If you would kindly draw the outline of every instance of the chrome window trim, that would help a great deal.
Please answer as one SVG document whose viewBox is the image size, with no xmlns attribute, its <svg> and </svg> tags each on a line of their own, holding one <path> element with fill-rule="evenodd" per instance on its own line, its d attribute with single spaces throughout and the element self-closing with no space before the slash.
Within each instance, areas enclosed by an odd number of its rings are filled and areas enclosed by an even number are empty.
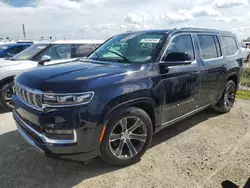
<svg viewBox="0 0 250 188">
<path fill-rule="evenodd" d="M 195 46 L 193 38 L 193 34 L 195 33 L 184 32 L 186 33 L 182 32 L 184 33 L 174 34 L 172 34 L 174 35 L 170 37 L 172 37 L 170 41 L 168 43 L 165 49 L 164 50 L 164 51 L 161 58 L 160 59 L 159 63 L 163 62 L 165 61 L 162 61 L 163 58 L 165 54 L 169 47 L 169 46 L 173 39 L 174 39 L 179 36 L 184 35 L 190 35 L 193 47 L 194 57 L 194 61 L 193 59 L 192 63 L 195 62 L 196 62 L 196 55 Z"/>
<path fill-rule="evenodd" d="M 199 47 L 199 49 L 201 56 L 202 61 L 207 62 L 207 61 L 211 61 L 223 59 L 223 54 L 222 47 L 220 43 L 219 37 L 221 37 L 217 34 L 215 34 L 207 33 L 209 34 L 205 33 L 197 33 L 199 34 L 196 33 L 197 38 Z M 203 58 L 200 44 L 198 37 L 198 35 L 207 35 L 216 36 L 218 40 L 220 46 L 221 52 L 222 55 L 220 57 L 205 59 Z"/>
<path fill-rule="evenodd" d="M 77 130 L 73 129 L 73 134 L 74 138 L 72 139 L 61 139 L 63 140 L 55 139 L 51 139 L 47 137 L 43 134 L 38 132 L 30 126 L 25 122 L 22 119 L 17 113 L 18 112 L 13 111 L 13 115 L 17 120 L 17 124 L 21 124 L 20 123 L 36 135 L 43 140 L 44 143 L 51 144 L 73 144 L 77 142 L 77 136 L 76 131 Z M 25 135 L 27 135 L 26 132 Z"/>
</svg>

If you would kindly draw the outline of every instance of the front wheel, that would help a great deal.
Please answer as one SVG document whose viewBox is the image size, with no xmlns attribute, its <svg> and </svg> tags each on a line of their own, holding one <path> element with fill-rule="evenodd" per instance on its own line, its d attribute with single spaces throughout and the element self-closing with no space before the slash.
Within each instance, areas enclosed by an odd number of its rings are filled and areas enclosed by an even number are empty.
<svg viewBox="0 0 250 188">
<path fill-rule="evenodd" d="M 8 110 L 12 110 L 13 108 L 13 104 L 12 100 L 13 90 L 14 82 L 12 81 L 10 82 L 9 82 L 3 85 L 0 91 L 0 102 L 2 105 L 4 109 Z"/>
<path fill-rule="evenodd" d="M 104 138 L 101 144 L 100 152 L 102 158 L 106 163 L 116 165 L 129 165 L 137 162 L 140 158 L 145 152 L 149 146 L 151 142 L 153 133 L 152 123 L 150 118 L 146 112 L 141 109 L 133 107 L 123 109 L 123 110 L 113 115 L 107 126 L 107 130 L 106 130 Z"/>
<path fill-rule="evenodd" d="M 223 95 L 220 100 L 213 108 L 215 111 L 222 113 L 226 113 L 230 111 L 233 106 L 235 99 L 236 91 L 237 91 L 235 83 L 231 80 L 229 80 L 224 91 Z"/>
</svg>

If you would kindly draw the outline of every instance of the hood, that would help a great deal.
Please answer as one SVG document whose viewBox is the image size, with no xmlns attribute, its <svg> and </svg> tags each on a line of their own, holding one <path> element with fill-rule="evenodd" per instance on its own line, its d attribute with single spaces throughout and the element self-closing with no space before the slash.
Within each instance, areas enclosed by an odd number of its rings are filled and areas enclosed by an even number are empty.
<svg viewBox="0 0 250 188">
<path fill-rule="evenodd" d="M 26 60 L 15 61 L 8 59 L 0 59 L 0 67 L 12 66 L 20 64 L 24 62 L 30 62 L 32 61 Z"/>
<path fill-rule="evenodd" d="M 45 92 L 55 92 L 59 93 L 66 92 L 81 92 L 93 89 L 93 88 L 98 87 L 109 84 L 121 79 L 125 80 L 124 77 L 128 73 L 136 71 L 140 71 L 142 65 L 132 65 L 117 63 L 110 63 L 106 62 L 104 63 L 96 61 L 75 61 L 77 62 L 68 63 L 57 65 L 40 67 L 26 72 L 19 75 L 15 80 L 19 83 L 33 89 L 38 89 Z"/>
</svg>

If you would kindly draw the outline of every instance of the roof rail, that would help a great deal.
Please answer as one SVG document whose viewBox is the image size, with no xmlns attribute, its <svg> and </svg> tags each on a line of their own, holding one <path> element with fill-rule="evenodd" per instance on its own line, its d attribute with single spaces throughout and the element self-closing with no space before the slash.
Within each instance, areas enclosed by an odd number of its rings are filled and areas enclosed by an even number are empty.
<svg viewBox="0 0 250 188">
<path fill-rule="evenodd" d="M 183 29 L 188 30 L 209 30 L 207 31 L 214 30 L 218 30 L 216 29 L 209 29 L 205 28 L 191 27 L 178 27 L 174 29 L 181 29 L 185 30 Z"/>
<path fill-rule="evenodd" d="M 192 27 L 177 27 L 173 29 L 176 30 L 187 30 L 202 31 L 206 31 L 215 32 L 213 31 L 228 33 L 232 33 L 229 31 L 227 31 L 216 29 L 200 28 Z"/>
</svg>

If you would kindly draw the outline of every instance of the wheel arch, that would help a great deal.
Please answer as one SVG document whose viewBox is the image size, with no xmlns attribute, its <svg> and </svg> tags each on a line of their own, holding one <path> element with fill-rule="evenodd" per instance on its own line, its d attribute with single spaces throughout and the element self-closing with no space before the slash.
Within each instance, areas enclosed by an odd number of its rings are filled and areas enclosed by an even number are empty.
<svg viewBox="0 0 250 188">
<path fill-rule="evenodd" d="M 104 121 L 103 119 L 104 125 L 108 125 L 110 118 L 119 111 L 125 108 L 132 107 L 136 107 L 141 109 L 145 111 L 149 116 L 151 120 L 153 126 L 153 130 L 154 130 L 158 123 L 157 121 L 158 119 L 157 111 L 156 110 L 156 106 L 157 106 L 155 102 L 152 98 L 148 97 L 140 97 L 142 98 L 138 98 L 127 101 L 125 101 L 119 104 L 112 107 L 104 116 Z"/>
<path fill-rule="evenodd" d="M 1 80 L 0 81 L 0 90 L 3 86 L 3 85 L 11 81 L 14 81 L 15 75 L 10 75 L 12 76 L 9 76 Z"/>
<path fill-rule="evenodd" d="M 238 90 L 239 84 L 239 79 L 240 81 L 239 76 L 237 73 L 233 73 L 229 75 L 227 81 L 232 80 L 235 84 Z"/>
</svg>

